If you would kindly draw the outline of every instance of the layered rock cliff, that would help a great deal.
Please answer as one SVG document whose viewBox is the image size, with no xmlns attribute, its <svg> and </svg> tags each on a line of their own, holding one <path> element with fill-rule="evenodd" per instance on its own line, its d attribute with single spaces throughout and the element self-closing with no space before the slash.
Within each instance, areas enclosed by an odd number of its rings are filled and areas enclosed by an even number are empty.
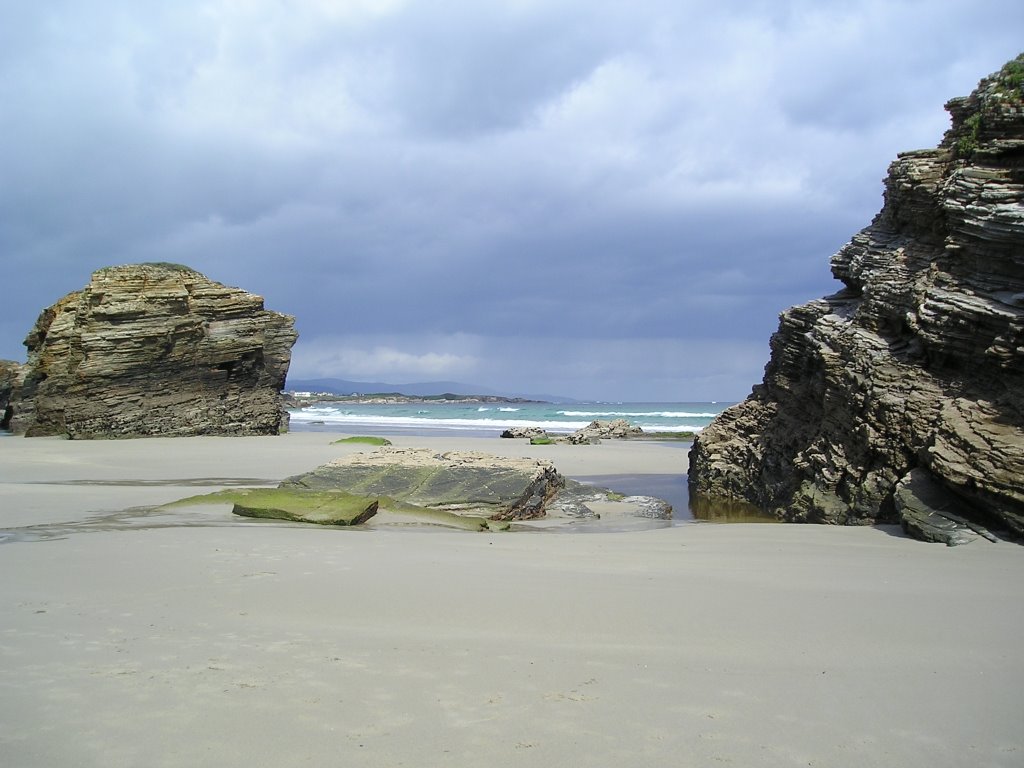
<svg viewBox="0 0 1024 768">
<path fill-rule="evenodd" d="M 881 213 L 832 258 L 832 274 L 846 286 L 838 294 L 784 311 L 771 342 L 771 358 L 762 381 L 747 400 L 727 410 L 699 435 L 690 453 L 690 495 L 697 500 L 745 500 L 787 521 L 851 524 L 901 521 L 906 529 L 923 538 L 956 543 L 981 525 L 993 525 L 1024 536 L 1024 54 L 987 79 L 970 96 L 949 101 L 952 126 L 937 149 L 904 153 L 889 167 Z"/>
<path fill-rule="evenodd" d="M 290 360 L 291 348 L 297 337 L 293 317 L 265 310 L 262 297 L 217 283 L 184 266 L 165 264 L 138 264 L 101 269 L 93 274 L 89 285 L 44 310 L 26 339 L 28 361 L 10 399 L 10 429 L 30 436 L 63 435 L 76 439 L 154 435 L 275 434 L 288 428 L 281 394 Z"/>
</svg>

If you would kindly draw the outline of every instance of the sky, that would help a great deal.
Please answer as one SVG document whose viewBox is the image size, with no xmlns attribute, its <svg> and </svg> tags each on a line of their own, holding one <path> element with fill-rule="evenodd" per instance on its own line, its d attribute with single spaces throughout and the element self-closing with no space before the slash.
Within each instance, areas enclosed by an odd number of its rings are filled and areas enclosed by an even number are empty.
<svg viewBox="0 0 1024 768">
<path fill-rule="evenodd" d="M 131 0 L 0 1 L 0 358 L 25 360 L 22 341 L 43 308 L 87 284 L 92 271 L 108 265 L 153 261 L 184 263 L 215 280 L 263 295 L 267 308 L 294 315 L 299 333 L 289 375 L 403 383 L 452 379 L 503 392 L 633 401 L 739 400 L 761 379 L 781 310 L 838 291 L 828 258 L 879 211 L 886 168 L 900 151 L 936 146 L 950 123 L 942 105 L 1024 50 L 1024 4 L 1017 0 L 298 0 L 215 0 L 142 3 Z"/>
</svg>

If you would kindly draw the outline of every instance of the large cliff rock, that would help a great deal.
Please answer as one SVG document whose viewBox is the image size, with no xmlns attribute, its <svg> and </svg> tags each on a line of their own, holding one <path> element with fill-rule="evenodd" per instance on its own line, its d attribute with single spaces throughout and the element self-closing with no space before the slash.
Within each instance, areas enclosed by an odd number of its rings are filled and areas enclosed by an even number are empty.
<svg viewBox="0 0 1024 768">
<path fill-rule="evenodd" d="M 29 354 L 22 381 L 11 396 L 11 429 L 30 436 L 63 435 L 73 438 L 97 438 L 154 435 L 275 434 L 287 428 L 287 414 L 280 399 L 296 335 L 293 317 L 265 310 L 262 297 L 212 281 L 189 268 L 166 264 L 141 264 L 106 268 L 93 273 L 88 287 L 69 294 L 42 312 L 25 341 Z"/>
<path fill-rule="evenodd" d="M 771 342 L 771 356 L 763 381 L 744 402 L 727 410 L 699 435 L 690 453 L 690 496 L 703 500 L 743 500 L 790 521 L 853 524 L 900 520 L 915 535 L 956 544 L 963 531 L 987 523 L 1024 535 L 1024 54 L 979 85 L 973 94 L 947 103 L 953 124 L 937 149 L 902 153 L 889 169 L 881 213 L 832 258 L 832 274 L 846 286 L 836 295 L 785 311 Z M 947 532 L 951 519 L 960 533 Z"/>
</svg>

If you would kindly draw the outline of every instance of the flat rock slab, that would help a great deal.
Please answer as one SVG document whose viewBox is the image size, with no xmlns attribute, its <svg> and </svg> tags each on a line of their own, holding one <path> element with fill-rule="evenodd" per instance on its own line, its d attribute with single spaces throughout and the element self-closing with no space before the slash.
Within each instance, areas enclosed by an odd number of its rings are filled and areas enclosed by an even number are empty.
<svg viewBox="0 0 1024 768">
<path fill-rule="evenodd" d="M 615 503 L 625 515 L 670 520 L 673 508 L 667 502 L 651 497 L 623 497 L 607 489 L 586 485 L 563 477 L 548 460 L 500 457 L 482 453 L 457 451 L 441 453 L 427 449 L 386 447 L 373 452 L 356 454 L 337 459 L 313 471 L 284 480 L 280 487 L 311 490 L 340 490 L 356 495 L 381 498 L 381 506 L 389 509 L 411 505 L 421 508 L 469 516 L 478 516 L 494 521 L 525 521 L 543 518 L 583 519 L 601 517 L 595 503 Z"/>
<path fill-rule="evenodd" d="M 264 517 L 327 525 L 358 525 L 383 512 L 373 523 L 383 525 L 427 524 L 470 530 L 499 530 L 535 526 L 546 527 L 622 518 L 672 519 L 672 506 L 663 500 L 648 496 L 623 496 L 610 490 L 564 478 L 549 461 L 526 458 L 510 458 L 472 452 L 438 452 L 427 449 L 384 447 L 372 452 L 354 454 L 333 461 L 314 470 L 285 480 L 276 488 L 235 488 L 175 501 L 166 507 L 231 503 L 234 514 L 251 517 Z"/>
<path fill-rule="evenodd" d="M 439 453 L 428 449 L 384 447 L 373 452 L 355 454 L 335 460 L 312 471 L 283 481 L 281 488 L 316 490 L 340 490 L 365 497 L 384 497 L 426 508 L 483 514 L 490 520 L 515 520 L 542 517 L 549 502 L 566 481 L 548 461 L 525 458 L 503 458 L 480 453 L 458 451 Z"/>
</svg>

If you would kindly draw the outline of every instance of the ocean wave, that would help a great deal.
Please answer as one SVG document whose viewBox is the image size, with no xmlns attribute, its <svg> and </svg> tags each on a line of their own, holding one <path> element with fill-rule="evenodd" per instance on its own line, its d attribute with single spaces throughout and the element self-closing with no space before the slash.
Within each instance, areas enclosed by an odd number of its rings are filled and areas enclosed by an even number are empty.
<svg viewBox="0 0 1024 768">
<path fill-rule="evenodd" d="M 414 416 L 395 416 L 358 414 L 323 408 L 290 411 L 291 420 L 299 423 L 320 422 L 331 424 L 354 426 L 360 425 L 399 428 L 469 430 L 481 430 L 490 429 L 501 430 L 511 427 L 536 427 L 553 432 L 571 432 L 586 426 L 588 422 L 509 419 L 493 418 L 418 418 Z"/>
<path fill-rule="evenodd" d="M 294 423 L 321 422 L 325 424 L 353 427 L 361 425 L 371 427 L 401 429 L 479 430 L 502 430 L 512 427 L 536 427 L 552 433 L 571 433 L 588 425 L 590 421 L 531 419 L 490 417 L 472 418 L 424 418 L 417 415 L 399 416 L 375 414 L 361 414 L 329 407 L 309 407 L 289 412 Z M 647 432 L 697 432 L 701 430 L 701 425 L 677 424 L 651 424 L 641 427 Z"/>
<path fill-rule="evenodd" d="M 623 418 L 627 417 L 638 418 L 713 418 L 720 415 L 716 412 L 659 411 L 634 412 L 630 411 L 557 411 L 558 415 L 570 417 L 596 418 L 609 417 Z"/>
</svg>

